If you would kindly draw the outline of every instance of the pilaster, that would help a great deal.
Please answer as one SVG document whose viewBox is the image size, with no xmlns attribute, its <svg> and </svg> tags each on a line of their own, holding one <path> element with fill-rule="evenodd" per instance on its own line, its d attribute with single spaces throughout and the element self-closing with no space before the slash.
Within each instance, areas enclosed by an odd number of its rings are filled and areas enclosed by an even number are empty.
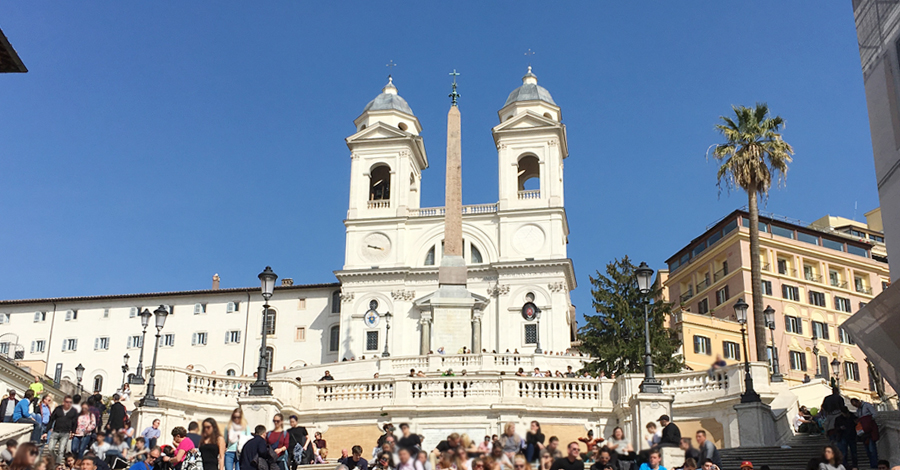
<svg viewBox="0 0 900 470">
<path fill-rule="evenodd" d="M 774 418 L 769 405 L 761 402 L 753 402 L 749 403 L 740 403 L 733 406 L 737 413 L 737 421 L 740 447 L 751 447 L 772 446 L 776 445 L 777 437 L 775 430 Z"/>
<path fill-rule="evenodd" d="M 629 402 L 632 416 L 632 442 L 636 443 L 634 447 L 638 450 L 644 450 L 649 448 L 643 437 L 644 426 L 650 422 L 657 422 L 660 416 L 664 414 L 669 415 L 674 420 L 672 416 L 672 404 L 674 400 L 674 395 L 662 393 L 639 393 L 632 396 Z"/>
<path fill-rule="evenodd" d="M 250 426 L 255 426 L 264 423 L 268 428 L 274 415 L 280 412 L 283 407 L 283 403 L 279 398 L 272 396 L 246 396 L 238 398 L 238 405 L 242 408 L 245 419 Z"/>
</svg>

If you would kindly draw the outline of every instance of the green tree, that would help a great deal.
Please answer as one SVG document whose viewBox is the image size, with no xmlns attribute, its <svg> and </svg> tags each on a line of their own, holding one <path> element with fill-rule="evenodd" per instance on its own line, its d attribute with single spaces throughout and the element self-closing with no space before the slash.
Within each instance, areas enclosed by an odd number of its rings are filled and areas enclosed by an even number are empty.
<svg viewBox="0 0 900 470">
<path fill-rule="evenodd" d="M 627 256 L 607 264 L 605 275 L 597 271 L 596 277 L 591 276 L 593 305 L 597 315 L 586 315 L 586 323 L 580 330 L 582 345 L 580 349 L 594 357 L 594 361 L 585 365 L 584 369 L 594 373 L 602 371 L 608 374 L 643 373 L 645 345 L 644 326 L 644 302 L 650 299 L 659 299 L 661 292 L 660 285 L 654 285 L 650 293 L 645 295 L 640 292 L 635 275 L 636 267 Z M 676 354 L 681 344 L 676 333 L 665 325 L 673 304 L 657 300 L 649 305 L 650 335 L 652 359 L 657 373 L 667 373 L 680 371 L 683 365 L 682 355 Z"/>
<path fill-rule="evenodd" d="M 788 165 L 792 160 L 793 148 L 783 140 L 780 131 L 785 123 L 780 116 L 770 117 L 766 103 L 757 103 L 754 108 L 732 106 L 734 118 L 720 116 L 720 123 L 715 126 L 725 139 L 723 143 L 713 145 L 713 155 L 720 164 L 717 174 L 717 184 L 721 191 L 723 185 L 729 190 L 736 187 L 743 189 L 748 195 L 752 302 L 753 322 L 757 361 L 767 360 L 766 325 L 763 313 L 764 308 L 761 285 L 761 267 L 759 241 L 759 218 L 758 199 L 767 197 L 772 182 L 773 172 L 778 178 L 778 184 L 782 185 L 788 170 Z"/>
</svg>

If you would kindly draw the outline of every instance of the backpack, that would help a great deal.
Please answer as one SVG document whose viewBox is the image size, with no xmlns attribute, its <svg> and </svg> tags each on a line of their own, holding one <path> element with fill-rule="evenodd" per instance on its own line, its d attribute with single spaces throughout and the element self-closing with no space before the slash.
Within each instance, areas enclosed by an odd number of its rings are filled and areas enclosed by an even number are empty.
<svg viewBox="0 0 900 470">
<path fill-rule="evenodd" d="M 303 463 L 303 448 L 300 443 L 295 443 L 291 451 L 292 455 L 293 461 L 297 463 Z"/>
<path fill-rule="evenodd" d="M 181 466 L 181 470 L 203 470 L 202 458 L 199 452 L 195 448 L 188 453 L 183 461 Z"/>
</svg>

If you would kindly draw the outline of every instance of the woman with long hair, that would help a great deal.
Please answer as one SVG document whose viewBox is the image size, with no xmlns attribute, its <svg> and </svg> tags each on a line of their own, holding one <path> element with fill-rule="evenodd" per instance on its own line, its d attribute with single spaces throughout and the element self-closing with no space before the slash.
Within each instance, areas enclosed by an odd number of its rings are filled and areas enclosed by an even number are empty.
<svg viewBox="0 0 900 470">
<path fill-rule="evenodd" d="M 454 453 L 450 451 L 445 451 L 440 454 L 440 456 L 435 466 L 437 470 L 458 470 L 454 461 Z"/>
<path fill-rule="evenodd" d="M 33 442 L 26 442 L 21 444 L 20 444 L 14 457 L 9 466 L 9 470 L 30 470 L 35 463 L 39 454 L 39 449 Z"/>
<path fill-rule="evenodd" d="M 843 456 L 835 445 L 829 444 L 823 450 L 821 457 L 821 461 L 819 465 L 819 470 L 846 470 L 842 464 Z"/>
<path fill-rule="evenodd" d="M 92 434 L 96 428 L 96 420 L 89 406 L 86 405 L 81 407 L 81 411 L 76 420 L 76 427 L 72 443 L 72 451 L 75 455 L 76 459 L 81 459 L 91 439 Z"/>
<path fill-rule="evenodd" d="M 507 457 L 511 461 L 516 453 L 522 448 L 522 439 L 515 431 L 515 423 L 509 421 L 504 428 L 504 433 L 500 436 L 499 441 L 504 453 Z"/>
<path fill-rule="evenodd" d="M 238 447 L 242 436 L 249 436 L 250 433 L 245 422 L 242 409 L 239 406 L 232 411 L 228 424 L 225 428 L 225 433 L 226 449 L 224 459 L 224 466 L 225 470 L 239 470 Z"/>
<path fill-rule="evenodd" d="M 211 417 L 203 420 L 201 430 L 201 439 L 198 447 L 203 465 L 204 470 L 224 470 L 224 466 L 226 447 L 225 439 L 220 433 L 219 428 L 216 421 Z"/>
<path fill-rule="evenodd" d="M 544 443 L 545 437 L 541 430 L 539 422 L 535 420 L 530 422 L 530 429 L 526 434 L 525 441 L 526 445 L 525 450 L 525 457 L 528 462 L 534 462 L 538 457 L 540 451 L 544 449 Z"/>
<path fill-rule="evenodd" d="M 545 449 L 540 452 L 539 470 L 549 470 L 553 463 L 554 459 L 548 450 Z"/>
</svg>

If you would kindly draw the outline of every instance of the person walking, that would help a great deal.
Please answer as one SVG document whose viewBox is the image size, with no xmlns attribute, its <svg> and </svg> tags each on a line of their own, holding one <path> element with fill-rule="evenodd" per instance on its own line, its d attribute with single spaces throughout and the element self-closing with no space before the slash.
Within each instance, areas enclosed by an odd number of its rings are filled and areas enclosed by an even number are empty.
<svg viewBox="0 0 900 470">
<path fill-rule="evenodd" d="M 109 407 L 109 415 L 106 427 L 107 432 L 118 432 L 121 430 L 125 429 L 126 407 L 121 403 L 119 394 L 114 394 L 112 397 L 113 404 Z"/>
<path fill-rule="evenodd" d="M 240 459 L 239 467 L 246 469 L 254 469 L 253 461 L 262 461 L 267 462 L 273 467 L 275 462 L 268 462 L 270 454 L 267 442 L 265 438 L 266 428 L 263 424 L 255 427 L 253 437 L 239 449 Z"/>
<path fill-rule="evenodd" d="M 201 438 L 200 445 L 198 446 L 204 470 L 224 470 L 224 466 L 226 446 L 224 437 L 220 434 L 218 425 L 213 418 L 206 418 L 203 422 L 201 429 Z"/>
<path fill-rule="evenodd" d="M 41 424 L 36 416 L 32 412 L 31 402 L 34 397 L 34 391 L 30 389 L 25 392 L 24 398 L 17 403 L 14 410 L 13 418 L 13 422 L 21 424 L 31 424 L 34 426 L 30 438 L 31 442 L 37 443 L 40 442 L 41 435 L 42 433 Z"/>
<path fill-rule="evenodd" d="M 851 398 L 851 403 L 856 409 L 856 415 L 858 424 L 862 430 L 862 435 L 858 436 L 863 441 L 866 454 L 870 464 L 870 468 L 877 468 L 879 457 L 878 459 L 877 442 L 880 439 L 878 427 L 874 419 L 877 412 L 874 406 L 870 403 L 862 401 L 857 398 Z"/>
<path fill-rule="evenodd" d="M 14 421 L 12 419 L 15 407 L 19 400 L 17 399 L 15 390 L 11 389 L 8 392 L 8 396 L 1 401 L 0 402 L 0 421 L 7 423 Z"/>
<path fill-rule="evenodd" d="M 56 453 L 57 462 L 64 462 L 64 456 L 67 451 L 70 440 L 76 430 L 77 422 L 77 414 L 73 406 L 73 398 L 68 395 L 63 398 L 63 404 L 56 407 L 50 415 L 44 439 L 49 435 L 48 443 L 49 451 Z"/>
<path fill-rule="evenodd" d="M 843 462 L 848 469 L 854 469 L 858 468 L 858 454 L 856 438 L 856 421 L 855 417 L 846 406 L 841 409 L 841 415 L 835 419 L 835 427 L 834 432 L 837 438 L 836 444 L 838 448 L 843 456 Z"/>
<path fill-rule="evenodd" d="M 52 397 L 48 394 L 41 398 L 40 404 L 37 408 L 36 412 L 40 412 L 41 436 L 41 442 L 43 442 L 49 421 L 52 410 Z"/>
<path fill-rule="evenodd" d="M 224 458 L 224 462 L 225 470 L 239 470 L 240 466 L 239 450 L 239 446 L 242 436 L 249 436 L 250 433 L 243 418 L 243 410 L 239 407 L 233 410 L 228 424 L 225 428 L 225 432 L 226 450 Z"/>
<path fill-rule="evenodd" d="M 85 451 L 90 443 L 91 437 L 96 428 L 96 420 L 88 406 L 83 406 L 76 420 L 76 425 L 72 443 L 72 451 L 78 460 L 82 459 Z"/>
<path fill-rule="evenodd" d="M 280 413 L 276 413 L 273 418 L 273 430 L 268 432 L 266 436 L 266 441 L 275 453 L 276 457 L 276 462 L 281 470 L 288 470 L 287 452 L 289 441 L 289 435 L 283 426 L 284 416 Z"/>
</svg>

